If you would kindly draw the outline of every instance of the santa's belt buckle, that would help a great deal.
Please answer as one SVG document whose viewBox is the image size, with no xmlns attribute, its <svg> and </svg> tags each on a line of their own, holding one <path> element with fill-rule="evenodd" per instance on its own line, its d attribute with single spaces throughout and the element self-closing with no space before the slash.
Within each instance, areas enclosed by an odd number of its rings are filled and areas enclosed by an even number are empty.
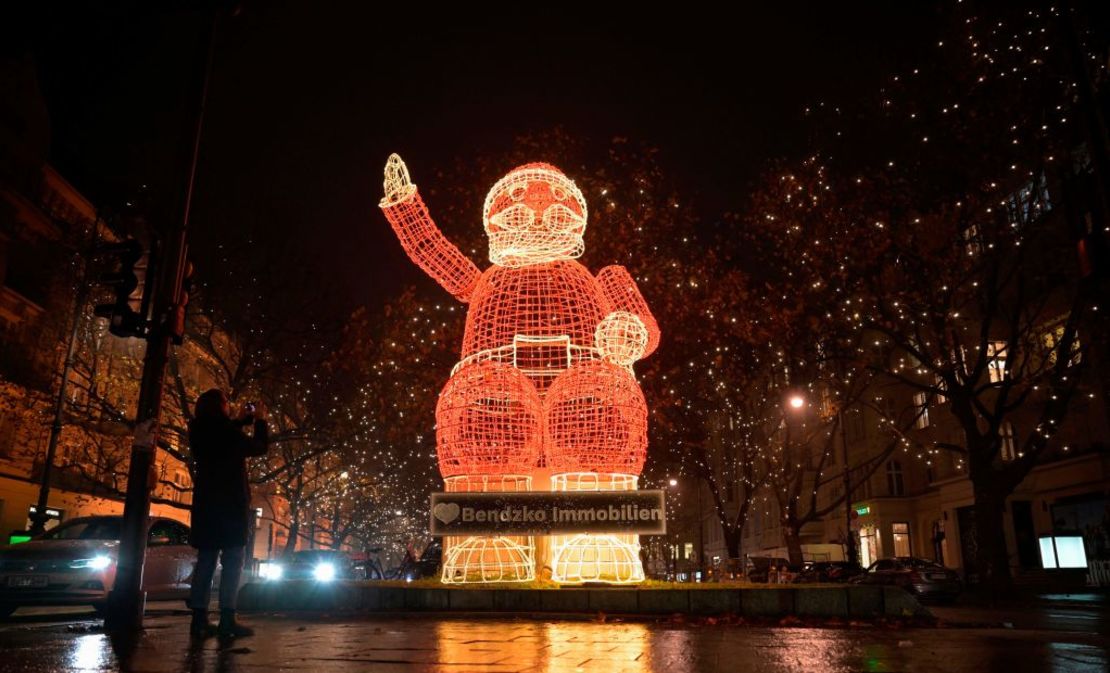
<svg viewBox="0 0 1110 673">
<path fill-rule="evenodd" d="M 515 335 L 513 341 L 513 366 L 526 374 L 535 375 L 552 375 L 565 370 L 569 368 L 571 363 L 571 341 L 569 335 L 546 336 Z"/>
</svg>

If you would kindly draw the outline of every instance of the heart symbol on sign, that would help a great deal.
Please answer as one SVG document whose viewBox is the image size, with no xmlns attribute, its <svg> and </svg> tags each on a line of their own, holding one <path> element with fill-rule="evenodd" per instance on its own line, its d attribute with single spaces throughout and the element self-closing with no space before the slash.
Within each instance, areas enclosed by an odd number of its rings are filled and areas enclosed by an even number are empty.
<svg viewBox="0 0 1110 673">
<path fill-rule="evenodd" d="M 459 505 L 455 503 L 438 503 L 433 509 L 433 513 L 434 517 L 443 523 L 448 524 L 458 518 L 460 511 Z"/>
</svg>

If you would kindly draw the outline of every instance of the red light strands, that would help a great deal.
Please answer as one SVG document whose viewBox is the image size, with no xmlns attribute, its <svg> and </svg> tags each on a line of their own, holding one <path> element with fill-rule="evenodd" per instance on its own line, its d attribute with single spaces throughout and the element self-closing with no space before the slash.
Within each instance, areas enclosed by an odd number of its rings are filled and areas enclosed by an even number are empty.
<svg viewBox="0 0 1110 673">
<path fill-rule="evenodd" d="M 436 414 L 438 461 L 449 490 L 502 490 L 501 484 L 512 483 L 512 490 L 531 489 L 535 480 L 549 476 L 555 490 L 634 490 L 647 452 L 647 405 L 630 367 L 656 349 L 660 338 L 658 326 L 632 276 L 621 266 L 605 267 L 596 277 L 575 259 L 583 253 L 588 205 L 577 186 L 554 166 L 535 162 L 514 169 L 496 183 L 485 200 L 483 218 L 492 265 L 482 273 L 435 226 L 401 158 L 392 154 L 385 168 L 385 196 L 379 204 L 408 254 L 424 271 L 469 306 L 460 360 L 439 397 Z M 636 536 L 583 535 L 554 537 L 550 552 L 554 580 L 568 582 L 633 582 L 643 580 Z M 531 538 L 470 538 L 446 540 L 443 582 L 527 581 L 534 578 L 535 548 Z"/>
<path fill-rule="evenodd" d="M 417 190 L 416 185 L 411 183 L 406 166 L 399 156 L 395 154 L 390 156 L 385 169 L 384 196 L 379 205 L 387 213 L 387 217 L 409 256 L 430 276 L 457 298 L 466 303 L 473 287 L 481 274 L 473 262 L 445 237 L 432 220 Z"/>
</svg>

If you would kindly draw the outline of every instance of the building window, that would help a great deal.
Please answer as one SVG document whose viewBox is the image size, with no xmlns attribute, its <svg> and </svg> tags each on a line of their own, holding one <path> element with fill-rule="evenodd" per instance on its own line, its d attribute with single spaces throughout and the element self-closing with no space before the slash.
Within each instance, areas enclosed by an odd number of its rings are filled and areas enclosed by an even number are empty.
<svg viewBox="0 0 1110 673">
<path fill-rule="evenodd" d="M 899 496 L 904 495 L 904 482 L 902 469 L 899 461 L 892 460 L 887 463 L 887 471 L 888 493 L 893 496 Z"/>
<path fill-rule="evenodd" d="M 999 428 L 1000 444 L 1000 453 L 1002 460 L 1007 462 L 1015 460 L 1018 456 L 1016 449 L 1014 430 L 1012 424 L 1008 421 L 1004 421 Z"/>
<path fill-rule="evenodd" d="M 1052 205 L 1045 177 L 1043 173 L 1034 181 L 1032 180 L 1013 193 L 1007 198 L 1006 205 L 1010 224 L 1015 227 L 1028 224 L 1052 209 Z"/>
<path fill-rule="evenodd" d="M 692 542 L 688 542 L 684 544 L 683 554 L 683 558 L 688 560 L 694 558 L 694 546 Z"/>
<path fill-rule="evenodd" d="M 962 235 L 967 256 L 974 256 L 978 254 L 982 251 L 982 237 L 977 226 L 973 224 L 963 230 Z"/>
<path fill-rule="evenodd" d="M 1057 361 L 1059 352 L 1065 331 L 1065 325 L 1061 324 L 1042 334 L 1042 341 L 1047 354 L 1047 360 L 1050 365 L 1055 365 Z M 1082 356 L 1079 335 L 1075 334 L 1070 348 L 1071 355 L 1068 362 L 1068 366 L 1072 367 L 1080 363 Z"/>
<path fill-rule="evenodd" d="M 869 499 L 872 495 L 871 490 L 870 475 L 867 471 L 867 466 L 862 466 L 852 470 L 851 481 L 851 496 L 853 501 L 857 501 Z"/>
<path fill-rule="evenodd" d="M 179 503 L 183 501 L 188 487 L 188 474 L 179 470 L 174 472 L 173 479 L 174 486 L 170 488 L 172 500 Z"/>
<path fill-rule="evenodd" d="M 879 548 L 878 541 L 874 526 L 862 526 L 859 532 L 860 544 L 860 557 L 861 563 L 864 568 L 869 567 L 876 560 L 879 555 Z"/>
<path fill-rule="evenodd" d="M 926 392 L 918 392 L 914 394 L 913 399 L 915 410 L 915 428 L 919 429 L 923 429 L 929 426 L 928 407 L 928 397 Z"/>
<path fill-rule="evenodd" d="M 895 424 L 899 415 L 896 403 L 894 397 L 889 395 L 882 398 L 881 403 L 884 418 L 890 423 Z"/>
<path fill-rule="evenodd" d="M 937 405 L 944 405 L 948 400 L 945 393 L 947 393 L 947 386 L 942 376 L 938 374 L 934 374 L 934 386 L 939 392 L 936 393 L 934 398 Z"/>
<path fill-rule="evenodd" d="M 15 453 L 16 440 L 17 436 L 16 420 L 13 414 L 5 414 L 0 417 L 0 458 L 11 458 Z"/>
<path fill-rule="evenodd" d="M 988 371 L 990 382 L 995 383 L 1000 382 L 1007 378 L 1007 342 L 1003 341 L 992 341 L 987 343 Z"/>
<path fill-rule="evenodd" d="M 911 556 L 910 532 L 908 522 L 897 522 L 892 524 L 892 528 L 894 551 L 895 557 L 907 557 Z"/>
<path fill-rule="evenodd" d="M 861 440 L 866 438 L 866 428 L 864 416 L 862 412 L 857 409 L 848 414 L 848 428 L 849 436 L 854 440 Z"/>
</svg>

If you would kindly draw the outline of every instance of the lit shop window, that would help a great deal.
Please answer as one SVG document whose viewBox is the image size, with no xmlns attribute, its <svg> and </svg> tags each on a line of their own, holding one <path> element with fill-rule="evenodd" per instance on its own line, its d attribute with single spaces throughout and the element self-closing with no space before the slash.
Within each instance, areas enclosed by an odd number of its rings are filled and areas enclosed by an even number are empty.
<svg viewBox="0 0 1110 673">
<path fill-rule="evenodd" d="M 1002 423 L 999 429 L 1000 443 L 1001 441 L 1000 452 L 1002 460 L 1007 462 L 1015 460 L 1017 457 L 1014 429 L 1012 425 L 1008 420 Z"/>
<path fill-rule="evenodd" d="M 1000 382 L 1007 378 L 1007 343 L 1004 341 L 992 341 L 987 344 L 988 367 L 989 379 L 993 383 Z"/>
<path fill-rule="evenodd" d="M 913 399 L 916 417 L 915 420 L 915 428 L 919 429 L 923 429 L 929 426 L 928 407 L 928 400 L 926 392 L 919 392 L 914 394 Z"/>
<path fill-rule="evenodd" d="M 908 523 L 904 522 L 892 523 L 892 529 L 894 548 L 894 553 L 896 557 L 907 557 L 911 556 L 910 532 Z"/>
</svg>

